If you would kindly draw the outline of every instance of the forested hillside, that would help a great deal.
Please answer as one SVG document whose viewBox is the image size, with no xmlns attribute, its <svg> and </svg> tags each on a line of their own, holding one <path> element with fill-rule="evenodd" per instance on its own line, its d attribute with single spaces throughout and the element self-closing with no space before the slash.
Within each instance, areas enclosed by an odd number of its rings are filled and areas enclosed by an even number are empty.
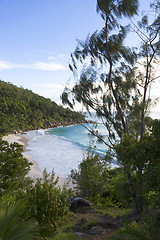
<svg viewBox="0 0 160 240">
<path fill-rule="evenodd" d="M 49 127 L 59 124 L 66 124 L 70 122 L 75 122 L 78 120 L 80 121 L 84 119 L 82 115 L 79 113 L 66 109 L 61 106 L 59 106 L 54 102 L 50 100 L 38 95 L 27 89 L 19 88 L 11 83 L 7 83 L 3 81 L 0 81 L 0 134 L 8 133 L 14 130 L 25 130 L 38 128 Z"/>
</svg>

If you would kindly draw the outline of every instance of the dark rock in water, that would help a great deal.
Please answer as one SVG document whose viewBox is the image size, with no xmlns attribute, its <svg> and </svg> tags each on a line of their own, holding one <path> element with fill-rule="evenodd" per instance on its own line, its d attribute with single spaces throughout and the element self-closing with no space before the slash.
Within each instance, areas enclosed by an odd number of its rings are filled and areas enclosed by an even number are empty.
<svg viewBox="0 0 160 240">
<path fill-rule="evenodd" d="M 14 129 L 13 134 L 17 134 L 19 133 L 15 130 Z"/>
<path fill-rule="evenodd" d="M 76 211 L 79 207 L 87 207 L 91 206 L 91 203 L 85 199 L 81 197 L 71 197 L 66 200 L 71 202 L 70 211 L 74 211 L 72 212 Z"/>
</svg>

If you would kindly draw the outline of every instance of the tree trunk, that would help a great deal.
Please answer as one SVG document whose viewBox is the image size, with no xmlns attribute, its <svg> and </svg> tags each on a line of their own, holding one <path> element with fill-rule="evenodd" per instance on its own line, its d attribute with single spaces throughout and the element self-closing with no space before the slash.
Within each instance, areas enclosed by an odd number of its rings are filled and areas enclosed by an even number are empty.
<svg viewBox="0 0 160 240">
<path fill-rule="evenodd" d="M 141 138 L 142 138 L 144 131 L 144 120 L 145 110 L 146 98 L 148 83 L 148 71 L 149 71 L 148 67 L 148 63 L 147 62 L 146 76 L 144 88 L 143 100 L 142 105 L 141 120 L 141 133 L 140 134 Z"/>
<path fill-rule="evenodd" d="M 135 191 L 134 190 L 133 184 L 130 176 L 127 174 L 128 176 L 128 180 L 130 192 L 132 199 L 133 209 L 134 207 L 134 213 L 137 215 L 141 213 L 139 210 L 140 210 L 138 204 Z"/>
<path fill-rule="evenodd" d="M 141 213 L 139 210 L 139 208 L 136 195 L 134 188 L 133 181 L 132 183 L 132 178 L 129 172 L 126 167 L 127 166 L 124 166 L 124 170 L 127 176 L 128 180 L 129 188 L 132 200 L 133 207 L 135 215 L 136 214 L 137 215 Z"/>
<path fill-rule="evenodd" d="M 143 189 L 142 185 L 143 187 L 142 180 L 142 170 L 139 170 L 138 173 L 139 187 L 138 185 L 139 189 L 139 212 L 140 214 L 143 210 Z"/>
</svg>

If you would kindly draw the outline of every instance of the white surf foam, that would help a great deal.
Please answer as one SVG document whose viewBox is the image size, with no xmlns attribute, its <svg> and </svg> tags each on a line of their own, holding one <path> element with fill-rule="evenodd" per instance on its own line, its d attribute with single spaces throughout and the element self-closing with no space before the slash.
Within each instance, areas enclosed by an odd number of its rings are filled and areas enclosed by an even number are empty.
<svg viewBox="0 0 160 240">
<path fill-rule="evenodd" d="M 77 169 L 79 164 L 82 160 L 84 156 L 85 152 L 86 151 L 82 148 L 73 144 L 71 143 L 73 142 L 68 141 L 63 138 L 53 135 L 45 134 L 38 134 L 40 133 L 36 131 L 32 131 L 27 133 L 26 137 L 30 140 L 28 144 L 27 150 L 29 150 L 29 153 L 32 157 L 33 161 L 35 161 L 38 165 L 42 171 L 46 168 L 47 172 L 51 172 L 53 168 L 55 173 L 58 176 L 63 177 L 67 177 L 72 169 Z"/>
</svg>

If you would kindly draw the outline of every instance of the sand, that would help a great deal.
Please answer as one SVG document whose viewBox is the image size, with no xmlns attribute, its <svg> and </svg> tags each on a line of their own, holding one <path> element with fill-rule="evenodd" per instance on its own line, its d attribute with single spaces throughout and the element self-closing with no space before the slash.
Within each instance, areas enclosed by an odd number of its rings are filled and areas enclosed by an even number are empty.
<svg viewBox="0 0 160 240">
<path fill-rule="evenodd" d="M 24 136 L 26 135 L 18 134 L 10 134 L 5 136 L 1 139 L 5 140 L 10 144 L 16 142 L 22 145 L 23 145 L 24 153 L 23 151 L 23 156 L 29 160 L 29 162 L 31 162 L 34 164 L 31 167 L 31 169 L 28 175 L 34 180 L 37 178 L 42 178 L 43 176 L 42 172 L 37 164 L 34 162 L 29 154 L 27 154 L 26 145 L 27 147 L 28 139 Z M 73 189 L 73 186 L 72 181 L 66 178 L 58 177 L 59 178 L 58 181 L 57 186 L 61 188 L 64 186 L 68 189 Z M 54 177 L 57 178 L 57 177 L 58 176 Z"/>
</svg>

